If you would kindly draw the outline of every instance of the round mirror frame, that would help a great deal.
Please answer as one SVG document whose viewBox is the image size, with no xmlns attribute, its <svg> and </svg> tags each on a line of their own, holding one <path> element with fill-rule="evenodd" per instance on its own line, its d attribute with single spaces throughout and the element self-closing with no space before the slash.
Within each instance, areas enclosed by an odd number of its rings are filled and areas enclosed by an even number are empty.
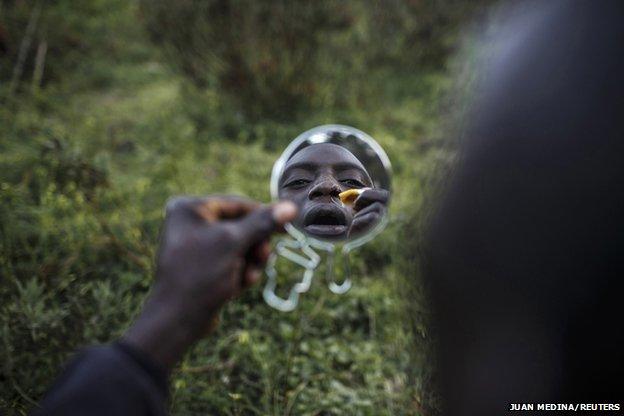
<svg viewBox="0 0 624 416">
<path fill-rule="evenodd" d="M 335 131 L 356 137 L 372 149 L 378 157 L 388 177 L 388 183 L 391 184 L 392 174 L 391 162 L 383 149 L 371 136 L 364 132 L 355 128 L 349 126 L 337 124 L 320 125 L 302 133 L 298 136 L 287 146 L 273 166 L 270 184 L 270 191 L 273 201 L 279 200 L 279 180 L 286 163 L 292 155 L 301 145 L 315 135 L 329 131 Z M 341 247 L 342 251 L 346 253 L 368 242 L 382 231 L 388 223 L 388 214 L 387 212 L 374 227 L 362 235 L 352 239 L 347 239 L 343 241 L 333 242 L 323 241 L 308 235 L 291 224 L 287 224 L 285 228 L 288 233 L 294 238 L 299 241 L 306 241 L 312 247 L 326 251 L 334 251 L 336 246 Z M 391 189 L 387 189 L 391 194 Z"/>
</svg>

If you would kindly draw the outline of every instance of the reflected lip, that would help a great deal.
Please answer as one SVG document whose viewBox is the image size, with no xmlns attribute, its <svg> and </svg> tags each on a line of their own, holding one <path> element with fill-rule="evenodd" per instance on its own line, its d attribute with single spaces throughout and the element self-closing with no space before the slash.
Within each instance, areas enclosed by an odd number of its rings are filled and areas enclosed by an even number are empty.
<svg viewBox="0 0 624 416">
<path fill-rule="evenodd" d="M 323 204 L 313 208 L 304 216 L 304 230 L 310 233 L 317 235 L 336 236 L 347 232 L 347 221 L 344 211 L 335 205 L 329 204 Z"/>
<path fill-rule="evenodd" d="M 317 225 L 313 224 L 304 227 L 304 230 L 310 234 L 331 236 L 340 235 L 346 233 L 347 229 L 347 225 Z"/>
</svg>

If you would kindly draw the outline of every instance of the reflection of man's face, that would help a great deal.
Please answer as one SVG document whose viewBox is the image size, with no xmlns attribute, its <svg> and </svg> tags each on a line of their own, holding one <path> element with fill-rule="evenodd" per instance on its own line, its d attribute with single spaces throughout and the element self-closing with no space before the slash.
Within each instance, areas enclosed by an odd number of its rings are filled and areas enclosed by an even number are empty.
<svg viewBox="0 0 624 416">
<path fill-rule="evenodd" d="M 286 164 L 282 175 L 279 181 L 279 197 L 291 200 L 297 204 L 300 210 L 298 218 L 294 221 L 294 225 L 312 235 L 319 238 L 333 240 L 343 239 L 347 236 L 354 214 L 351 208 L 344 207 L 340 202 L 338 194 L 346 190 L 356 188 L 372 187 L 372 182 L 366 170 L 359 160 L 343 146 L 327 143 L 310 145 L 296 153 Z"/>
</svg>

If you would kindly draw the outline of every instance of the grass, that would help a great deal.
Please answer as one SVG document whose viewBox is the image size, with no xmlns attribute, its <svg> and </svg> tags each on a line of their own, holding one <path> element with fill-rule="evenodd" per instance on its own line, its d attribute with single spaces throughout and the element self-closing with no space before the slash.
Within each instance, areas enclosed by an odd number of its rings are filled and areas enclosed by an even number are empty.
<svg viewBox="0 0 624 416">
<path fill-rule="evenodd" d="M 268 182 L 272 164 L 288 141 L 304 130 L 325 122 L 351 124 L 373 135 L 387 151 L 394 167 L 394 190 L 390 225 L 382 235 L 353 255 L 354 288 L 343 297 L 330 294 L 319 275 L 295 312 L 284 314 L 271 309 L 261 299 L 261 287 L 251 290 L 224 310 L 219 330 L 192 348 L 171 379 L 171 414 L 253 414 L 288 415 L 350 414 L 379 415 L 417 414 L 430 405 L 425 352 L 428 334 L 422 319 L 406 316 L 406 303 L 422 302 L 421 298 L 406 298 L 404 289 L 415 277 L 403 265 L 403 246 L 396 236 L 415 218 L 411 213 L 422 203 L 430 172 L 446 151 L 438 145 L 440 132 L 435 104 L 447 85 L 446 76 L 435 72 L 403 74 L 381 70 L 382 96 L 367 108 L 324 111 L 306 115 L 291 123 L 262 120 L 253 124 L 239 121 L 220 107 L 218 93 L 200 104 L 188 98 L 186 81 L 169 70 L 139 30 L 125 29 L 134 55 L 109 62 L 100 55 L 85 67 L 92 69 L 33 93 L 22 93 L 0 109 L 1 268 L 0 295 L 0 353 L 3 363 L 0 379 L 0 409 L 9 414 L 24 414 L 43 394 L 73 350 L 81 346 L 111 341 L 121 334 L 137 312 L 153 278 L 153 261 L 165 200 L 176 194 L 236 193 L 269 202 Z M 194 113 L 205 114 L 206 125 L 198 127 Z M 420 320 L 417 333 L 412 319 Z"/>
</svg>

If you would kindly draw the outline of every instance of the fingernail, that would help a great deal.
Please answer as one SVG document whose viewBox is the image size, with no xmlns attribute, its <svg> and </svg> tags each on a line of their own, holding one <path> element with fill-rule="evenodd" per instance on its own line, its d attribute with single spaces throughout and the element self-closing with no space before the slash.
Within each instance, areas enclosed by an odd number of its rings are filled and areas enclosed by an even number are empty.
<svg viewBox="0 0 624 416">
<path fill-rule="evenodd" d="M 297 212 L 297 208 L 295 204 L 289 201 L 282 201 L 273 206 L 273 217 L 276 222 L 280 224 L 286 223 L 291 220 L 295 217 Z"/>
</svg>

